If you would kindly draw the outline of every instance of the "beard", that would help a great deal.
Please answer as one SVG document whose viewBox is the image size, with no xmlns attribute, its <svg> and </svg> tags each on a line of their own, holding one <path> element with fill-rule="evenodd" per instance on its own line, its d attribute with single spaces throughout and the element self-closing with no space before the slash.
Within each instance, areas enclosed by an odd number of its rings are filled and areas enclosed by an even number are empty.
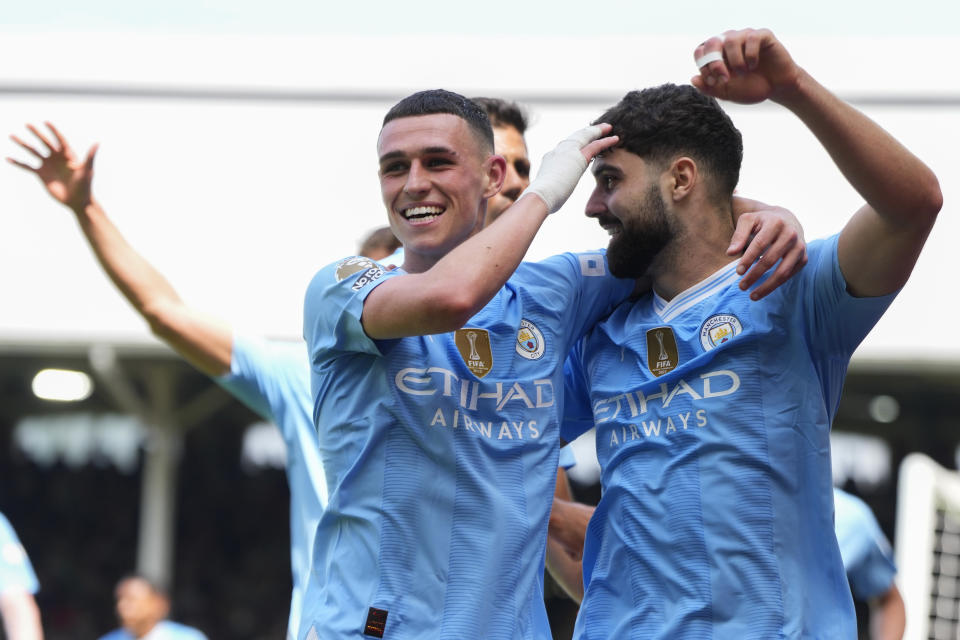
<svg viewBox="0 0 960 640">
<path fill-rule="evenodd" d="M 619 278 L 638 278 L 645 275 L 649 267 L 660 252 L 674 237 L 675 233 L 657 185 L 652 185 L 637 208 L 631 214 L 627 220 L 621 221 L 622 230 L 610 239 L 607 251 L 607 258 L 611 274 Z"/>
</svg>

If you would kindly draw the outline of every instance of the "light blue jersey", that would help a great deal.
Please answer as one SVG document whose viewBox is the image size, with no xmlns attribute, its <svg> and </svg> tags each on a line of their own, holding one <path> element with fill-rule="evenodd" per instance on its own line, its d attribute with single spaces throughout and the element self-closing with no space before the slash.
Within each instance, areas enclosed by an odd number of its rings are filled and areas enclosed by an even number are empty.
<svg viewBox="0 0 960 640">
<path fill-rule="evenodd" d="M 326 481 L 318 449 L 316 430 L 313 424 L 308 363 L 305 344 L 264 340 L 238 334 L 234 336 L 230 373 L 216 380 L 258 414 L 277 425 L 286 445 L 286 470 L 290 494 L 291 563 L 293 578 L 293 588 L 288 626 L 288 637 L 295 637 L 299 626 L 302 601 L 308 578 L 314 535 L 327 498 Z"/>
<path fill-rule="evenodd" d="M 856 638 L 856 619 L 834 532 L 829 435 L 850 356 L 894 297 L 854 298 L 848 292 L 837 262 L 836 236 L 809 244 L 807 268 L 761 301 L 754 302 L 739 287 L 734 262 L 668 302 L 653 294 L 622 305 L 583 339 L 571 355 L 567 407 L 575 420 L 565 423 L 562 436 L 569 440 L 595 423 L 603 495 L 587 531 L 583 562 L 585 593 L 574 635 L 577 639 Z"/>
<path fill-rule="evenodd" d="M 11 525 L 4 515 L 0 512 L 0 594 L 15 591 L 21 592 L 25 591 L 32 594 L 38 592 L 39 586 L 37 578 L 24 548 Z"/>
<path fill-rule="evenodd" d="M 164 620 L 157 624 L 144 636 L 139 640 L 207 640 L 207 636 L 197 629 L 173 622 Z M 117 629 L 101 637 L 100 640 L 138 640 L 135 636 L 124 629 Z"/>
<path fill-rule="evenodd" d="M 377 285 L 404 272 L 385 270 L 365 258 L 350 258 L 321 270 L 312 281 L 305 301 L 305 332 L 312 366 L 315 415 L 331 495 L 315 540 L 314 565 L 305 603 L 300 639 L 386 638 L 396 640 L 495 638 L 499 640 L 550 640 L 543 595 L 543 573 L 547 522 L 557 473 L 559 417 L 562 407 L 562 363 L 573 342 L 632 289 L 632 283 L 609 277 L 602 253 L 557 256 L 540 263 L 523 263 L 487 306 L 456 332 L 383 341 L 370 340 L 359 322 L 365 298 Z"/>
<path fill-rule="evenodd" d="M 843 563 L 854 597 L 865 602 L 887 593 L 893 585 L 896 572 L 891 546 L 885 537 L 872 511 L 861 499 L 839 489 L 834 489 L 835 511 L 835 530 Z"/>
</svg>

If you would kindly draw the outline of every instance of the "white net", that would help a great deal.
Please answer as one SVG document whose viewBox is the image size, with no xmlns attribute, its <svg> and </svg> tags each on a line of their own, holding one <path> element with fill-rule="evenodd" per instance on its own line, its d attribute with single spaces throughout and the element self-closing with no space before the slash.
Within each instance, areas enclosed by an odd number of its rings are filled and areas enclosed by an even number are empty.
<svg viewBox="0 0 960 640">
<path fill-rule="evenodd" d="M 945 469 L 921 454 L 912 454 L 904 460 L 900 471 L 897 512 L 896 558 L 899 572 L 898 581 L 907 609 L 907 626 L 905 637 L 909 640 L 960 640 L 960 473 Z"/>
</svg>

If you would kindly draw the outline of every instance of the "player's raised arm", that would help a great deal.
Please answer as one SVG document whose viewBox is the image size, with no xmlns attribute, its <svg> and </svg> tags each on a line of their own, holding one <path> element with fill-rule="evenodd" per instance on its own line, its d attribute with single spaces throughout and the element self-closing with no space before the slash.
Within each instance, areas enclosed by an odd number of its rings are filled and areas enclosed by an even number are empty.
<svg viewBox="0 0 960 640">
<path fill-rule="evenodd" d="M 95 144 L 82 162 L 59 131 L 51 124 L 47 123 L 51 136 L 47 135 L 32 125 L 26 125 L 40 143 L 29 144 L 16 136 L 10 137 L 27 152 L 40 161 L 39 167 L 8 157 L 9 162 L 36 175 L 53 198 L 73 211 L 79 225 L 104 270 L 120 291 L 149 324 L 153 332 L 204 373 L 215 376 L 229 372 L 232 349 L 232 329 L 227 325 L 187 306 L 166 279 L 129 244 L 106 214 L 92 194 L 93 167 L 97 148 Z"/>
<path fill-rule="evenodd" d="M 521 262 L 532 240 L 549 213 L 557 211 L 571 194 L 590 160 L 598 153 L 616 143 L 617 137 L 601 137 L 610 131 L 609 125 L 594 125 L 574 133 L 545 157 L 537 177 L 519 200 L 506 210 L 495 225 L 491 225 L 443 253 L 431 264 L 424 260 L 410 268 L 411 261 L 427 253 L 404 240 L 407 271 L 427 267 L 421 272 L 390 279 L 374 289 L 365 300 L 362 319 L 365 333 L 376 340 L 452 331 L 461 327 L 495 295 Z M 419 158 L 393 157 L 389 152 L 381 158 L 381 184 L 388 207 L 434 207 L 432 202 L 420 202 L 420 197 L 432 197 L 431 171 L 446 171 L 443 164 L 422 163 Z M 483 198 L 489 198 L 497 192 L 503 177 L 503 158 L 491 155 L 484 166 Z M 398 194 L 395 199 L 385 196 L 394 180 Z M 457 162 L 456 155 L 443 162 Z M 464 229 L 464 238 L 472 230 Z M 423 247 L 430 239 L 422 239 Z"/>
<path fill-rule="evenodd" d="M 867 202 L 847 223 L 841 233 L 838 246 L 839 263 L 851 294 L 858 296 L 878 296 L 894 292 L 906 282 L 942 205 L 942 194 L 936 177 L 928 167 L 883 129 L 863 114 L 828 91 L 794 61 L 786 49 L 769 30 L 727 31 L 722 37 L 711 38 L 696 48 L 695 55 L 701 73 L 691 81 L 700 90 L 715 97 L 748 104 L 770 99 L 789 109 L 803 121 L 823 145 L 846 178 Z"/>
</svg>

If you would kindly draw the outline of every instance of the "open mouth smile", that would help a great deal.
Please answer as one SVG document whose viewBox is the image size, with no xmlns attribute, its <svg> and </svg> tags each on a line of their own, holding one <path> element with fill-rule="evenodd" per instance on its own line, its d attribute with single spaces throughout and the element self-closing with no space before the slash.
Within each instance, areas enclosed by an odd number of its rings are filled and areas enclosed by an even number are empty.
<svg viewBox="0 0 960 640">
<path fill-rule="evenodd" d="M 444 213 L 445 207 L 433 205 L 423 205 L 406 208 L 402 210 L 401 215 L 407 220 L 413 224 L 425 224 L 437 218 Z"/>
</svg>

